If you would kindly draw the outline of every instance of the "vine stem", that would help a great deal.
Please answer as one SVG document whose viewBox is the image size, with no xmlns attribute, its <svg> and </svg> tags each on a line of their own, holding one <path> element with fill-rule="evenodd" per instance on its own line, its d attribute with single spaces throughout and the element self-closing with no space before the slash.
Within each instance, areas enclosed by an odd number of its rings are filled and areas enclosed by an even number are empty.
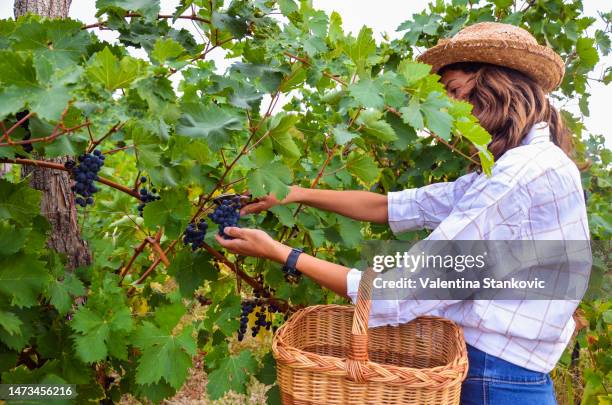
<svg viewBox="0 0 612 405">
<path fill-rule="evenodd" d="M 58 125 L 51 135 L 44 137 L 32 138 L 25 140 L 14 141 L 9 138 L 10 130 L 2 137 L 6 139 L 6 142 L 0 143 L 0 147 L 8 146 L 21 145 L 32 144 L 40 142 L 50 142 L 54 140 L 60 136 L 71 133 L 83 127 L 89 127 L 91 124 L 90 120 L 71 128 L 64 129 L 62 132 L 57 131 Z"/>
<path fill-rule="evenodd" d="M 146 238 L 135 248 L 135 252 L 134 253 L 131 257 L 128 263 L 122 270 L 120 273 L 120 280 L 119 284 L 121 284 L 123 280 L 128 273 L 136 259 L 144 250 L 148 242 Z"/>
<path fill-rule="evenodd" d="M 0 158 L 0 162 L 5 163 L 10 163 L 24 165 L 28 165 L 47 168 L 57 170 L 66 171 L 70 171 L 61 164 L 59 163 L 50 162 L 39 160 L 30 159 L 14 158 Z M 114 182 L 108 179 L 100 177 L 97 181 L 108 186 L 116 189 L 132 196 L 140 200 L 138 192 L 120 184 Z"/>
<path fill-rule="evenodd" d="M 208 24 L 212 23 L 210 20 L 194 15 L 183 15 L 179 16 L 167 15 L 158 14 L 157 19 L 170 19 L 174 18 L 179 19 L 189 19 L 189 20 L 202 22 Z M 107 23 L 107 21 L 102 21 L 100 22 L 94 23 L 82 26 L 81 29 L 85 29 L 98 28 L 104 27 Z M 142 17 L 142 15 L 138 13 L 126 13 L 123 18 L 136 17 Z"/>
</svg>

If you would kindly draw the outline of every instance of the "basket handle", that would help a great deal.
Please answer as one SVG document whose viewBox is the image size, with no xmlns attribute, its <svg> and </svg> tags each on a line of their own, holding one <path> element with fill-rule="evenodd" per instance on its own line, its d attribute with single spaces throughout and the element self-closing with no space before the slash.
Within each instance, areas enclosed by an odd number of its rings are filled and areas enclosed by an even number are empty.
<svg viewBox="0 0 612 405">
<path fill-rule="evenodd" d="M 350 379 L 357 382 L 366 382 L 366 369 L 365 364 L 369 361 L 368 352 L 368 323 L 371 305 L 372 285 L 373 280 L 376 274 L 370 266 L 363 273 L 359 285 L 357 301 L 353 316 L 351 333 L 350 352 L 347 361 L 347 372 Z"/>
</svg>

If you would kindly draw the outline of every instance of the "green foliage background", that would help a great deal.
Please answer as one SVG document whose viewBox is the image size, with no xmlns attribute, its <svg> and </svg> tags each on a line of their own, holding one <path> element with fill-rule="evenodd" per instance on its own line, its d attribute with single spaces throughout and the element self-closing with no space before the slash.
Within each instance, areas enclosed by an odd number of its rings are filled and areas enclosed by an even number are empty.
<svg viewBox="0 0 612 405">
<path fill-rule="evenodd" d="M 412 62 L 416 46 L 428 47 L 465 26 L 479 21 L 501 21 L 526 27 L 542 43 L 554 47 L 566 62 L 566 75 L 560 90 L 551 95 L 559 100 L 578 99 L 582 115 L 588 115 L 588 76 L 601 56 L 610 53 L 610 13 L 601 14 L 607 29 L 586 34 L 595 19 L 583 16 L 581 1 L 533 0 L 519 7 L 513 0 L 435 2 L 400 25 L 402 39 L 377 43 L 366 26 L 355 36 L 344 34 L 340 14 L 316 11 L 308 1 L 233 1 L 226 9 L 219 0 L 183 0 L 172 17 L 159 15 L 159 1 L 97 0 L 99 27 L 118 32 L 119 45 L 102 42 L 78 20 L 43 20 L 33 16 L 0 21 L 0 111 L 4 135 L 0 141 L 0 160 L 16 163 L 16 158 L 77 156 L 95 145 L 108 156 L 101 175 L 131 188 L 144 173 L 160 191 L 161 200 L 147 204 L 143 217 L 138 216 L 135 196 L 107 186 L 97 193 L 95 206 L 79 213 L 79 220 L 94 257 L 93 265 L 68 272 L 64 258 L 45 247 L 49 225 L 39 211 L 40 193 L 31 189 L 16 168 L 0 182 L 0 368 L 2 383 L 63 382 L 77 384 L 78 402 L 119 399 L 126 392 L 157 402 L 174 394 L 185 382 L 195 354 L 203 350 L 209 378 L 208 396 L 219 399 L 229 389 L 242 393 L 252 374 L 269 383 L 270 357 L 251 352 L 235 342 L 241 299 L 253 297 L 252 287 L 235 277 L 260 284 L 259 276 L 288 313 L 300 306 L 340 301 L 304 277 L 297 286 L 285 282 L 279 267 L 266 261 L 224 255 L 214 241 L 215 225 L 208 231 L 206 248 L 193 252 L 180 244 L 181 232 L 191 220 L 206 215 L 218 193 L 250 190 L 256 197 L 272 192 L 283 198 L 290 184 L 338 189 L 367 189 L 381 193 L 455 179 L 466 171 L 471 144 L 476 147 L 485 172 L 493 164 L 486 148 L 490 138 L 470 113 L 471 105 L 449 99 L 428 66 Z M 277 239 L 305 248 L 321 258 L 353 266 L 359 261 L 362 240 L 392 237 L 390 230 L 303 207 L 280 206 L 258 216 L 242 219 L 243 226 L 263 228 Z M 610 401 L 610 324 L 612 320 L 610 301 L 584 303 L 590 324 L 579 336 L 578 361 L 568 351 L 555 373 L 565 398 L 583 397 L 583 404 Z M 584 175 L 592 237 L 598 240 L 610 238 L 610 151 L 603 146 L 603 137 L 590 135 L 578 116 L 562 113 L 575 134 L 578 160 L 590 160 L 593 166 Z M 227 72 L 219 71 L 208 57 L 221 47 L 236 61 Z M 171 264 L 165 266 L 150 245 L 136 256 L 143 239 L 157 237 Z M 172 26 L 178 18 L 191 19 L 201 30 L 202 38 Z M 35 156 L 14 144 L 30 135 L 34 139 L 52 136 L 52 141 L 33 141 Z M 29 120 L 30 134 L 20 127 L 10 130 L 23 109 L 34 114 Z M 129 56 L 127 46 L 145 49 L 148 61 Z M 136 257 L 125 280 L 120 275 L 132 257 Z M 608 66 L 602 79 L 607 85 L 612 79 L 612 68 Z M 182 77 L 176 90 L 169 79 L 174 74 Z M 277 314 L 274 323 L 280 326 L 284 315 Z M 282 96 L 286 103 L 274 109 Z M 273 389 L 269 401 L 277 401 Z"/>
</svg>

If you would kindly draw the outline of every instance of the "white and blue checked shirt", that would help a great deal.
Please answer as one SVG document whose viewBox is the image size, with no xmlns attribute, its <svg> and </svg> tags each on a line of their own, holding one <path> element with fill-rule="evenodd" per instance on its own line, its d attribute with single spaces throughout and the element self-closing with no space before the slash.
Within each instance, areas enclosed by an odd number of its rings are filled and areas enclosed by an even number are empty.
<svg viewBox="0 0 612 405">
<path fill-rule="evenodd" d="M 552 143 L 546 123 L 537 123 L 519 146 L 507 151 L 494 165 L 491 177 L 476 173 L 470 173 L 452 182 L 439 183 L 415 189 L 388 193 L 388 211 L 389 225 L 394 233 L 425 228 L 434 229 L 427 239 L 444 240 L 586 240 L 590 238 L 583 190 L 578 169 L 562 150 Z M 551 371 L 567 346 L 575 327 L 572 315 L 579 302 L 575 300 L 456 300 L 372 300 L 369 327 L 406 323 L 421 315 L 437 315 L 453 320 L 463 328 L 466 342 L 487 353 L 528 369 L 541 372 Z M 347 276 L 347 292 L 355 304 L 361 273 L 356 269 L 352 269 Z"/>
</svg>

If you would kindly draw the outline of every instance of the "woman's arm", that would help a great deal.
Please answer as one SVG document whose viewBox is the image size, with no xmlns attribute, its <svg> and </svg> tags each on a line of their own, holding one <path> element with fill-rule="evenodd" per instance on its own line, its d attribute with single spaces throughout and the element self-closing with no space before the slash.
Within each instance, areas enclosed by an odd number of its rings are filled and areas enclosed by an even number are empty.
<svg viewBox="0 0 612 405">
<path fill-rule="evenodd" d="M 387 223 L 388 219 L 387 204 L 387 196 L 370 192 L 362 191 L 341 191 L 303 188 L 298 186 L 292 186 L 289 193 L 286 198 L 280 201 L 272 195 L 267 196 L 259 201 L 243 207 L 240 214 L 245 215 L 251 213 L 257 213 L 279 204 L 300 203 L 316 208 L 333 212 L 356 220 L 380 223 Z"/>
<path fill-rule="evenodd" d="M 255 229 L 231 227 L 225 227 L 224 232 L 235 239 L 224 239 L 218 235 L 216 235 L 217 242 L 231 252 L 247 256 L 259 257 L 268 259 L 281 264 L 285 263 L 292 248 L 272 239 L 268 234 L 263 231 Z M 302 252 L 299 256 L 296 267 L 300 272 L 309 277 L 322 286 L 327 288 L 338 294 L 348 298 L 347 293 L 347 276 L 350 270 L 349 268 L 319 259 Z"/>
</svg>

